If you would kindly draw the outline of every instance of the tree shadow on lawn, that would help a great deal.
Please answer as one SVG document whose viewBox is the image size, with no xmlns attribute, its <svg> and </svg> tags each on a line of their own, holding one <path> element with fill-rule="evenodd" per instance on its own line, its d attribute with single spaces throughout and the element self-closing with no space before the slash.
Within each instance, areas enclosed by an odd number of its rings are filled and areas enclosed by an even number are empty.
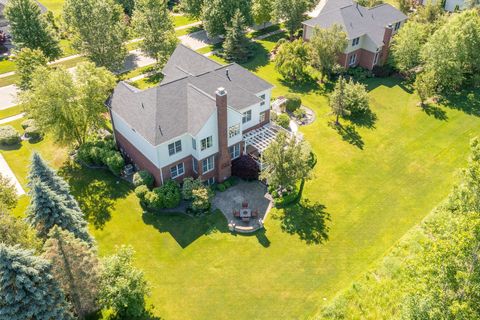
<svg viewBox="0 0 480 320">
<path fill-rule="evenodd" d="M 475 90 L 464 90 L 458 93 L 445 96 L 441 101 L 441 105 L 449 108 L 462 111 L 469 115 L 480 116 L 480 88 Z"/>
<path fill-rule="evenodd" d="M 329 121 L 329 126 L 335 130 L 341 136 L 343 140 L 356 147 L 362 150 L 363 150 L 364 146 L 364 142 L 362 138 L 356 129 L 354 125 L 351 124 L 344 126 L 341 124 L 337 124 L 333 121 L 331 121 L 330 123 Z"/>
<path fill-rule="evenodd" d="M 447 112 L 440 107 L 429 103 L 421 107 L 422 111 L 426 113 L 428 116 L 432 116 L 436 119 L 446 121 L 448 120 Z"/>
<path fill-rule="evenodd" d="M 375 124 L 377 120 L 378 119 L 376 114 L 370 110 L 367 110 L 367 111 L 359 113 L 351 114 L 352 115 L 346 117 L 350 122 L 358 126 L 364 127 L 370 129 L 375 129 Z"/>
<path fill-rule="evenodd" d="M 313 203 L 306 199 L 301 200 L 301 201 L 284 208 L 282 213 L 277 213 L 273 215 L 273 219 L 281 220 L 281 230 L 290 234 L 297 234 L 300 238 L 308 244 L 321 244 L 328 240 L 329 227 L 327 225 L 327 221 L 330 221 L 330 214 L 325 211 L 326 207 L 319 203 Z"/>
<path fill-rule="evenodd" d="M 228 228 L 226 217 L 219 211 L 217 210 L 208 215 L 195 217 L 180 213 L 159 213 L 147 211 L 144 211 L 142 218 L 145 224 L 153 226 L 161 233 L 168 232 L 177 242 L 182 248 L 185 248 L 196 240 L 202 236 L 218 232 L 226 233 L 230 232 Z"/>
<path fill-rule="evenodd" d="M 257 72 L 259 68 L 264 66 L 270 63 L 270 52 L 263 46 L 260 43 L 254 42 L 252 44 L 252 56 L 248 61 L 241 63 L 240 64 L 245 68 L 253 72 Z"/>
<path fill-rule="evenodd" d="M 100 169 L 88 169 L 75 164 L 69 164 L 63 166 L 59 173 L 68 181 L 72 193 L 77 200 L 85 216 L 86 220 L 93 224 L 96 229 L 102 229 L 111 218 L 111 212 L 114 210 L 116 201 L 121 198 L 125 198 L 132 190 L 128 183 L 112 175 L 108 170 Z"/>
</svg>

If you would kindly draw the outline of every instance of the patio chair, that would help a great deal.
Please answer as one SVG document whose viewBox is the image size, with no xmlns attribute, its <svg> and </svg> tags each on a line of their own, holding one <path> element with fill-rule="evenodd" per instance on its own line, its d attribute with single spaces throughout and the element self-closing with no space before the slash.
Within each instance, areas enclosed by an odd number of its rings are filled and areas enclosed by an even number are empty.
<svg viewBox="0 0 480 320">
<path fill-rule="evenodd" d="M 240 216 L 240 211 L 236 210 L 234 210 L 233 213 L 234 213 L 234 217 L 239 218 Z"/>
<path fill-rule="evenodd" d="M 248 202 L 244 201 L 242 204 L 242 208 L 248 208 Z"/>
<path fill-rule="evenodd" d="M 258 210 L 254 210 L 252 213 L 252 217 L 257 217 L 258 215 Z"/>
</svg>

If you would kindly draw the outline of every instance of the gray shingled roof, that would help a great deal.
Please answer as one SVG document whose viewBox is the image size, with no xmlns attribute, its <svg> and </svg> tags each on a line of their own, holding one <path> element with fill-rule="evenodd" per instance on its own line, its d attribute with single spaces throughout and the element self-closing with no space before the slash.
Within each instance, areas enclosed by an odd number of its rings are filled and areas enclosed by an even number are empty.
<svg viewBox="0 0 480 320">
<path fill-rule="evenodd" d="M 120 82 L 115 89 L 109 104 L 113 111 L 124 120 L 137 132 L 153 145 L 158 145 L 186 133 L 196 135 L 210 117 L 216 111 L 215 92 L 219 87 L 224 87 L 228 94 L 228 106 L 239 111 L 262 101 L 256 95 L 261 92 L 272 88 L 273 86 L 237 64 L 223 66 L 180 44 L 172 55 L 163 70 L 165 76 L 160 85 L 143 91 L 133 87 L 125 82 Z"/>
<path fill-rule="evenodd" d="M 371 38 L 374 43 L 378 46 L 383 46 L 383 42 L 384 30 L 386 26 L 407 19 L 407 16 L 389 4 L 384 4 L 371 8 L 364 7 L 351 0 L 325 0 L 324 4 L 318 16 L 302 23 L 312 27 L 318 26 L 322 28 L 329 28 L 335 24 L 340 25 L 347 34 L 348 39 L 353 39 L 365 35 Z"/>
</svg>

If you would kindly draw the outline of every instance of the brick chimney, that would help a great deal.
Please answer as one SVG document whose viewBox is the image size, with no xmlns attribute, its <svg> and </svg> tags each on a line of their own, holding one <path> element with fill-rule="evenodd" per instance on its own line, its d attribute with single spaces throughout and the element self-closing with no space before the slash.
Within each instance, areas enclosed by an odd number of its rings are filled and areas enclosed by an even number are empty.
<svg viewBox="0 0 480 320">
<path fill-rule="evenodd" d="M 231 159 L 230 154 L 228 148 L 228 121 L 227 98 L 227 91 L 223 88 L 218 88 L 216 92 L 217 119 L 218 123 L 218 142 L 219 152 L 216 161 L 217 176 L 216 177 L 217 182 L 220 183 L 224 181 L 231 176 Z"/>
<path fill-rule="evenodd" d="M 386 26 L 383 40 L 384 44 L 383 48 L 382 49 L 381 57 L 380 61 L 382 65 L 387 62 L 388 57 L 390 48 L 390 44 L 392 36 L 393 30 L 393 26 L 390 24 Z"/>
</svg>

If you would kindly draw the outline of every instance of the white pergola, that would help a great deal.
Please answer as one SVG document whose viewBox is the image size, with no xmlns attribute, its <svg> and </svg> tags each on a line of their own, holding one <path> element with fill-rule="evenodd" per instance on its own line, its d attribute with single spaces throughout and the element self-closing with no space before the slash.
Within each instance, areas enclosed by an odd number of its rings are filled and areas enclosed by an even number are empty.
<svg viewBox="0 0 480 320">
<path fill-rule="evenodd" d="M 251 146 L 257 150 L 259 154 L 262 154 L 275 139 L 280 131 L 288 133 L 291 137 L 292 133 L 279 126 L 274 125 L 270 125 L 272 124 L 253 130 L 243 135 L 244 145 L 244 152 L 247 153 L 247 147 Z"/>
</svg>

